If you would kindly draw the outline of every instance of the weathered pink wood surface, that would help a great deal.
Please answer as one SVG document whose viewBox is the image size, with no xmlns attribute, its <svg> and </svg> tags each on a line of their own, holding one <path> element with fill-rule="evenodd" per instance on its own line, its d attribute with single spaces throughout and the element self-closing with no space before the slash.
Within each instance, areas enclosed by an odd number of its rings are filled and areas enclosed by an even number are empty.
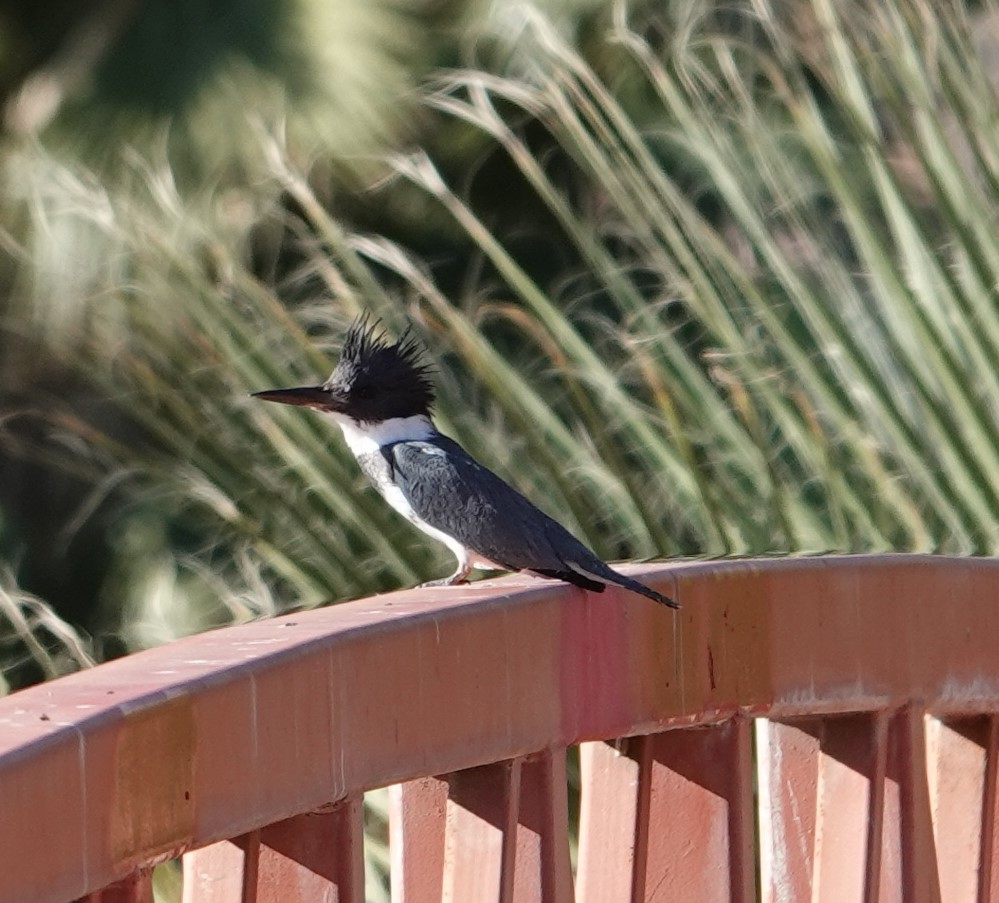
<svg viewBox="0 0 999 903">
<path fill-rule="evenodd" d="M 877 556 L 641 566 L 628 570 L 684 603 L 678 614 L 620 590 L 593 595 L 559 584 L 514 577 L 468 587 L 404 592 L 197 636 L 0 700 L 0 901 L 68 901 L 107 888 L 98 899 L 143 899 L 136 870 L 193 849 L 208 848 L 188 860 L 188 900 L 275 900 L 292 879 L 323 888 L 323 899 L 360 900 L 358 793 L 404 780 L 394 803 L 395 900 L 566 900 L 572 895 L 565 857 L 565 799 L 558 751 L 585 740 L 583 751 L 583 818 L 577 896 L 586 901 L 693 899 L 852 901 L 996 899 L 996 714 L 999 710 L 999 561 Z"/>
</svg>

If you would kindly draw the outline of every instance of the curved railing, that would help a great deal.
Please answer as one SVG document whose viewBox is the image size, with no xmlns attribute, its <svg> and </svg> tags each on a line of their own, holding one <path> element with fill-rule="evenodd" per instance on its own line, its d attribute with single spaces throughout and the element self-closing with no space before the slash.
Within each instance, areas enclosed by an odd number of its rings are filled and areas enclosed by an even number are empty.
<svg viewBox="0 0 999 903">
<path fill-rule="evenodd" d="M 185 852 L 185 901 L 363 901 L 361 793 L 391 784 L 393 899 L 408 902 L 532 901 L 975 901 L 999 897 L 996 820 L 999 689 L 999 562 L 903 555 L 640 566 L 628 571 L 683 602 L 678 614 L 620 590 L 594 595 L 560 584 L 515 577 L 464 587 L 403 592 L 202 634 L 0 699 L 0 901 L 148 900 L 150 865 Z M 578 867 L 570 871 L 564 750 L 580 743 L 581 801 Z"/>
</svg>

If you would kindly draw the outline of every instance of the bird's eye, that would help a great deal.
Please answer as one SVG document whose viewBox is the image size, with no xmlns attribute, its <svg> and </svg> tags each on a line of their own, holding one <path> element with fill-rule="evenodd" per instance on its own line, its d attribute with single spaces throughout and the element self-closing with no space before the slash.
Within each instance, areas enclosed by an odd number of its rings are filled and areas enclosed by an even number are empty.
<svg viewBox="0 0 999 903">
<path fill-rule="evenodd" d="M 359 399 L 363 400 L 367 400 L 373 397 L 373 389 L 369 386 L 364 385 L 354 388 L 353 395 Z"/>
</svg>

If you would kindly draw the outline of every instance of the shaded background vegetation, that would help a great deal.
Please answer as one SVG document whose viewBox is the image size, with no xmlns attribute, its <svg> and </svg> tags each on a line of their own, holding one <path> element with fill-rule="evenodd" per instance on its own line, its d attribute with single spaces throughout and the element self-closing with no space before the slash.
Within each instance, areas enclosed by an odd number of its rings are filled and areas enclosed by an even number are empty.
<svg viewBox="0 0 999 903">
<path fill-rule="evenodd" d="M 610 558 L 878 550 L 995 554 L 999 508 L 997 246 L 999 123 L 996 89 L 997 14 L 990 3 L 763 0 L 549 5 L 241 0 L 94 0 L 88 3 L 7 3 L 0 13 L 0 559 L 0 690 L 218 624 L 409 585 L 444 572 L 446 552 L 428 546 L 365 488 L 348 453 L 318 418 L 253 403 L 248 392 L 324 376 L 346 324 L 361 310 L 375 313 L 394 331 L 411 322 L 439 367 L 441 426 Z"/>
<path fill-rule="evenodd" d="M 412 320 L 441 367 L 443 423 L 610 557 L 908 548 L 987 553 L 995 547 L 995 254 L 991 243 L 995 173 L 992 10 L 975 5 L 874 4 L 844 19 L 835 2 L 611 4 L 542 10 L 521 6 L 363 4 L 351 12 L 321 4 L 102 2 L 62 9 L 12 4 L 3 19 L 3 442 L 0 537 L 12 588 L 34 594 L 96 637 L 98 657 L 241 616 L 406 585 L 444 564 L 371 496 L 334 438 L 310 418 L 257 408 L 247 391 L 323 374 L 346 322 L 364 308 L 397 328 Z"/>
</svg>

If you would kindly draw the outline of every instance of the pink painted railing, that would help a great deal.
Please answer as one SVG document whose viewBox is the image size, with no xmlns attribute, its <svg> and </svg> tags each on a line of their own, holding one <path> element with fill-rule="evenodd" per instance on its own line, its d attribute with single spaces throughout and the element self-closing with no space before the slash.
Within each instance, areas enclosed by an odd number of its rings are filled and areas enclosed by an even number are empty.
<svg viewBox="0 0 999 903">
<path fill-rule="evenodd" d="M 185 901 L 363 901 L 362 792 L 392 786 L 391 851 L 393 898 L 404 903 L 703 901 L 982 901 L 999 899 L 996 780 L 999 745 L 999 561 L 885 556 L 643 566 L 629 570 L 684 603 L 679 614 L 622 591 L 595 595 L 557 584 L 513 577 L 462 588 L 410 591 L 204 634 L 0 699 L 0 902 L 151 900 L 149 867 L 184 853 Z M 580 744 L 581 802 L 578 868 L 570 871 L 565 752 Z"/>
</svg>

